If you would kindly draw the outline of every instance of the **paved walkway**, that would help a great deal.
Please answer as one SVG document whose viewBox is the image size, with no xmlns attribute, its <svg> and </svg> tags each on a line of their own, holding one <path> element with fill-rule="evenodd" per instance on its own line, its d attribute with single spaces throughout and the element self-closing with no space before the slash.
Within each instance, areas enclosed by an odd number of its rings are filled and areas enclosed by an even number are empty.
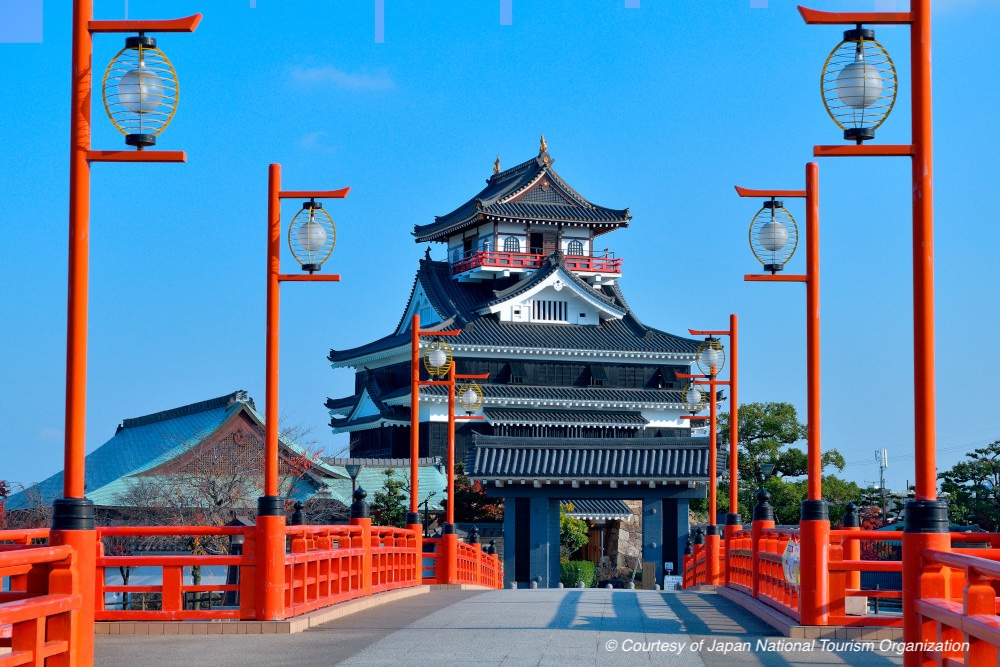
<svg viewBox="0 0 1000 667">
<path fill-rule="evenodd" d="M 900 656 L 878 643 L 839 642 L 835 648 L 815 640 L 788 640 L 738 606 L 712 592 L 662 592 L 559 589 L 555 590 L 452 591 L 439 590 L 357 613 L 299 634 L 275 635 L 97 636 L 96 664 L 107 667 L 206 664 L 214 667 L 260 665 L 477 665 L 612 665 L 667 664 L 683 667 L 750 665 L 789 667 L 804 665 L 867 665 L 885 667 L 903 664 Z"/>
</svg>

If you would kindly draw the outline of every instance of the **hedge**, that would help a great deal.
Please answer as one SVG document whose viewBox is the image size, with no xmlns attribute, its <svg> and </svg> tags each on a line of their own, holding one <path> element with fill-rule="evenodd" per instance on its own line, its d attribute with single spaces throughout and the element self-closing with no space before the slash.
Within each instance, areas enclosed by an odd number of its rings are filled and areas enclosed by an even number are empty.
<svg viewBox="0 0 1000 667">
<path fill-rule="evenodd" d="M 560 580 L 566 588 L 575 588 L 581 580 L 587 588 L 595 586 L 595 567 L 594 563 L 587 561 L 568 561 L 560 564 Z"/>
</svg>

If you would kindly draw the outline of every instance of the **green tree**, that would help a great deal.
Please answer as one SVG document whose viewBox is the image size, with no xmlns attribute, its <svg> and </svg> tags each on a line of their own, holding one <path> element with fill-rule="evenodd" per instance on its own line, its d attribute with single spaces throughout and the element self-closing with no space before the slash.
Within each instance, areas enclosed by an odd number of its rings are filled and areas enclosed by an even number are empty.
<svg viewBox="0 0 1000 667">
<path fill-rule="evenodd" d="M 942 492 L 948 496 L 948 508 L 950 522 L 957 524 L 973 523 L 990 532 L 997 532 L 1000 528 L 1000 439 L 982 448 L 977 448 L 967 455 L 967 460 L 961 461 L 948 470 L 940 473 Z"/>
<path fill-rule="evenodd" d="M 568 561 L 570 556 L 585 545 L 589 539 L 587 523 L 582 520 L 569 516 L 566 511 L 572 511 L 572 504 L 567 505 L 560 505 L 560 553 L 561 561 Z"/>
<path fill-rule="evenodd" d="M 808 471 L 806 452 L 791 445 L 807 437 L 807 426 L 799 422 L 794 405 L 782 402 L 741 404 L 739 409 L 738 452 L 739 483 L 738 496 L 740 512 L 743 517 L 749 517 L 756 502 L 755 493 L 761 488 L 766 488 L 772 495 L 771 504 L 775 508 L 776 522 L 788 524 L 798 524 L 801 501 L 808 496 L 805 480 L 789 481 L 791 479 L 805 476 Z M 835 449 L 823 452 L 821 460 L 823 468 L 832 467 L 842 471 L 845 464 L 843 456 Z M 719 432 L 717 440 L 721 447 L 728 447 L 729 433 L 729 414 L 724 412 L 719 418 Z M 768 463 L 775 466 L 766 485 L 761 466 Z M 848 484 L 834 477 L 828 484 L 835 486 L 837 482 Z"/>
<path fill-rule="evenodd" d="M 403 527 L 407 510 L 406 501 L 407 497 L 403 490 L 408 486 L 406 480 L 396 477 L 396 471 L 390 467 L 384 469 L 385 480 L 381 489 L 375 492 L 369 507 L 373 525 Z"/>
<path fill-rule="evenodd" d="M 822 497 L 828 501 L 831 525 L 837 526 L 843 517 L 845 505 L 852 502 L 860 506 L 863 495 L 863 489 L 854 482 L 846 481 L 833 475 L 824 475 L 822 481 Z"/>
</svg>

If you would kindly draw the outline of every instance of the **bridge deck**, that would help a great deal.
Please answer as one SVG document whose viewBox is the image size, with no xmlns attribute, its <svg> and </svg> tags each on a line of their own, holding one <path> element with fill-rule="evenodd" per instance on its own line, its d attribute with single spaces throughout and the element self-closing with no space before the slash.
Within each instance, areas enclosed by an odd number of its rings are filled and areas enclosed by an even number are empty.
<svg viewBox="0 0 1000 667">
<path fill-rule="evenodd" d="M 726 665 L 869 665 L 883 667 L 902 664 L 901 657 L 876 641 L 869 645 L 839 641 L 836 648 L 814 640 L 788 640 L 738 606 L 712 592 L 663 592 L 553 589 L 488 591 L 437 590 L 339 619 L 299 634 L 271 635 L 97 636 L 95 664 L 110 666 L 208 664 L 215 666 L 280 665 L 294 666 L 343 664 L 352 665 L 412 664 L 539 665 L 668 664 L 681 666 Z M 814 650 L 802 650 L 805 643 Z"/>
</svg>

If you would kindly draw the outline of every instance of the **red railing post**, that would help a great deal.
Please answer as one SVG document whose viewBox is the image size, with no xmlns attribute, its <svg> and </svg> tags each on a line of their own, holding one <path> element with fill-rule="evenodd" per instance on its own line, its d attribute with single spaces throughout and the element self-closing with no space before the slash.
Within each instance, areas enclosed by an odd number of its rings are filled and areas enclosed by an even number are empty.
<svg viewBox="0 0 1000 667">
<path fill-rule="evenodd" d="M 902 543 L 904 567 L 903 582 L 904 596 L 907 592 L 906 559 L 915 557 L 920 565 L 921 572 L 916 584 L 916 590 L 911 593 L 913 600 L 941 599 L 946 600 L 950 599 L 950 573 L 948 569 L 937 563 L 925 563 L 922 551 L 914 548 L 922 543 L 932 542 L 931 549 L 938 551 L 950 551 L 950 535 L 946 533 L 932 533 L 926 534 L 908 533 L 904 530 L 902 537 Z M 919 642 L 938 643 L 937 623 L 934 619 L 915 614 L 915 618 L 910 618 L 903 614 L 904 639 L 914 631 Z M 924 664 L 923 659 L 914 661 L 915 664 Z M 908 538 L 917 544 L 908 546 Z M 923 537 L 920 541 L 912 538 Z M 940 549 L 935 547 L 935 543 L 940 545 Z M 906 660 L 904 655 L 904 665 Z"/>
<path fill-rule="evenodd" d="M 239 592 L 240 620 L 255 620 L 257 611 L 256 600 L 256 560 L 257 556 L 256 545 L 256 529 L 252 527 L 243 528 L 244 541 L 242 547 L 242 561 L 239 567 Z"/>
<path fill-rule="evenodd" d="M 800 602 L 801 624 L 806 625 L 828 625 L 829 587 L 828 571 L 829 553 L 829 539 L 830 527 L 829 520 L 816 519 L 800 521 L 800 583 L 798 597 Z M 806 500 L 803 504 L 803 509 L 807 508 Z"/>
<path fill-rule="evenodd" d="M 690 539 L 688 539 L 683 553 L 682 568 L 682 587 L 686 589 L 694 585 L 693 578 L 693 545 Z"/>
<path fill-rule="evenodd" d="M 360 486 L 354 493 L 355 500 L 351 507 L 351 516 L 349 524 L 360 528 L 360 534 L 352 538 L 352 547 L 362 549 L 362 557 L 360 567 L 360 589 L 363 595 L 370 595 L 372 591 L 372 573 L 373 563 L 371 522 L 368 505 L 365 500 L 367 494 Z"/>
<path fill-rule="evenodd" d="M 77 659 L 77 649 L 74 645 L 73 638 L 79 629 L 79 612 L 72 611 L 67 613 L 54 615 L 48 619 L 48 625 L 45 639 L 50 642 L 66 641 L 68 646 L 68 651 L 43 661 L 45 665 L 63 667 L 74 667 L 78 664 Z M 79 593 L 78 576 L 74 571 L 75 554 L 71 554 L 65 561 L 53 563 L 49 569 L 48 594 L 57 594 L 71 595 Z"/>
<path fill-rule="evenodd" d="M 970 570 L 967 575 L 968 583 L 963 592 L 963 612 L 966 617 L 980 615 L 990 618 L 995 618 L 997 613 L 996 593 L 992 586 L 989 578 L 981 576 Z M 997 648 L 988 642 L 969 635 L 965 636 L 970 645 L 965 655 L 964 665 L 975 667 L 982 665 L 996 666 L 997 654 Z"/>
<path fill-rule="evenodd" d="M 848 584 L 848 575 L 844 570 L 830 570 L 828 574 L 829 578 L 829 616 L 846 616 L 846 600 Z M 844 560 L 844 550 L 842 544 L 831 544 L 829 548 L 829 562 L 833 564 Z"/>
<path fill-rule="evenodd" d="M 760 555 L 762 551 L 766 552 L 766 547 L 762 543 L 765 530 L 773 528 L 775 524 L 773 510 L 769 504 L 770 494 L 762 489 L 756 493 L 757 503 L 753 510 L 751 529 L 751 591 L 754 598 L 759 597 L 761 584 L 761 562 Z"/>
<path fill-rule="evenodd" d="M 438 555 L 436 563 L 436 578 L 439 584 L 452 584 L 457 583 L 458 553 L 458 537 L 456 533 L 444 533 L 440 538 Z"/>
<path fill-rule="evenodd" d="M 841 523 L 842 531 L 855 532 L 860 532 L 860 518 L 857 513 L 855 503 L 848 503 Z M 861 540 L 844 536 L 843 541 L 843 559 L 849 561 L 857 561 L 861 559 Z M 846 586 L 850 589 L 861 589 L 861 570 L 853 570 L 847 574 Z"/>
<path fill-rule="evenodd" d="M 707 571 L 705 564 L 705 537 L 704 532 L 701 528 L 695 529 L 695 535 L 693 549 L 693 556 L 694 568 L 693 585 L 705 584 L 707 581 L 706 577 Z"/>
</svg>

